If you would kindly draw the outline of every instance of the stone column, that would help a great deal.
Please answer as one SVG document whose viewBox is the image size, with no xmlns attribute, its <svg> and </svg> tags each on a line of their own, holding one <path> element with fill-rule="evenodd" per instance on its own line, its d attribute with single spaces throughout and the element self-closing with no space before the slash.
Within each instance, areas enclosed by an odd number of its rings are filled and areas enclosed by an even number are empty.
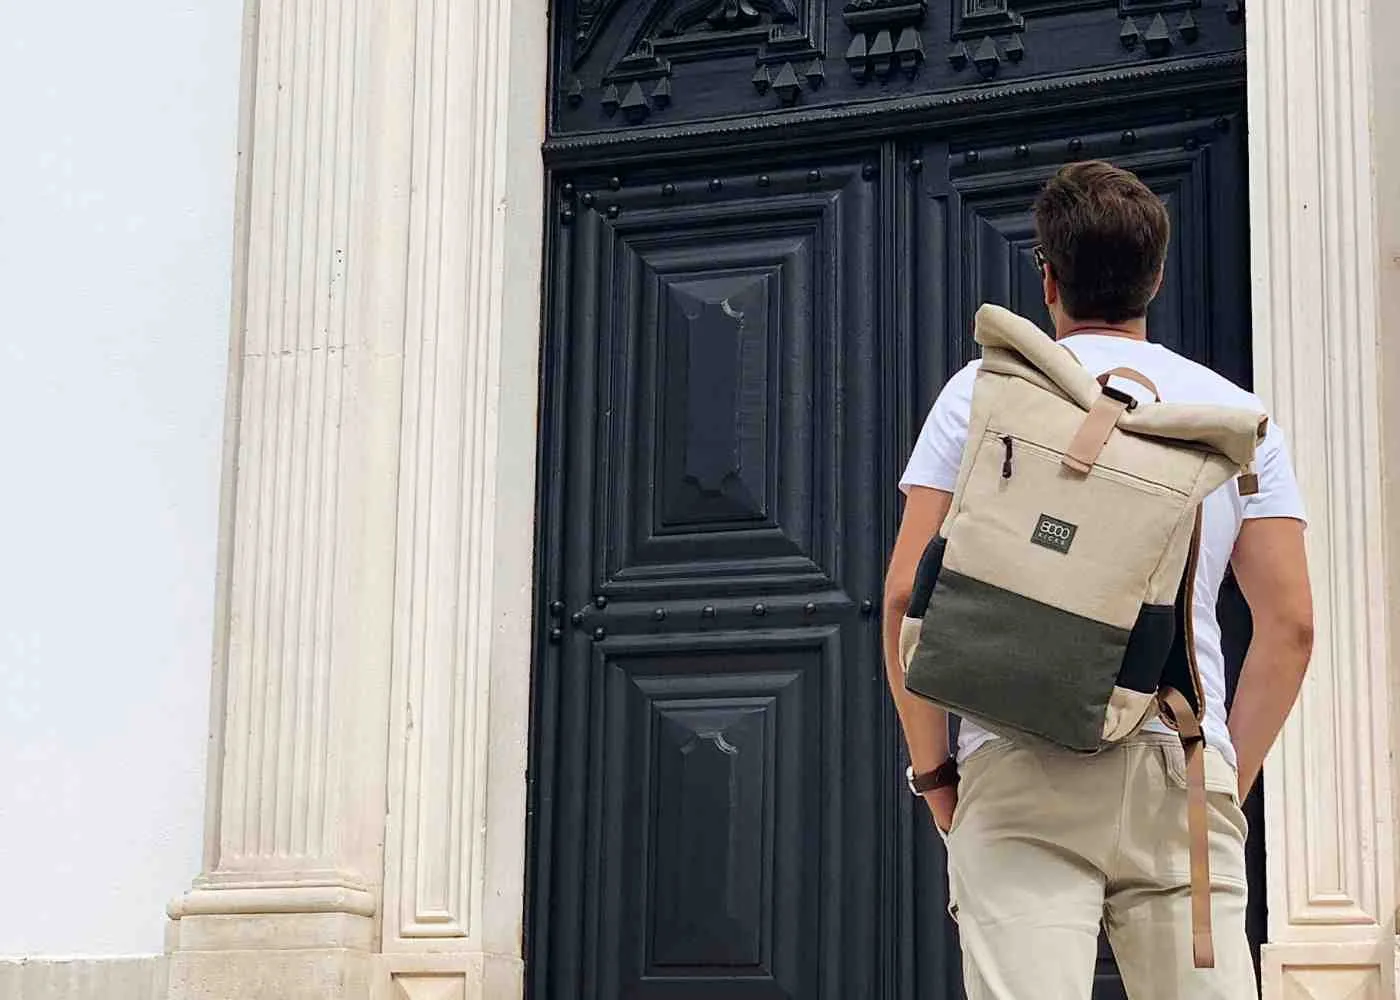
<svg viewBox="0 0 1400 1000">
<path fill-rule="evenodd" d="M 398 401 L 401 383 L 401 310 L 381 276 L 395 256 L 395 233 L 383 221 L 393 188 L 381 181 L 398 127 L 382 110 L 390 80 L 376 63 L 385 16 L 378 0 L 260 0 L 249 4 L 246 24 L 235 279 L 209 777 L 205 863 L 192 891 L 171 906 L 171 997 L 202 998 L 366 995 L 380 883 L 393 588 Z"/>
<path fill-rule="evenodd" d="M 1374 3 L 1370 9 L 1369 41 L 1371 48 L 1373 153 L 1379 244 L 1379 344 L 1382 363 L 1381 372 L 1382 431 L 1385 517 L 1390 617 L 1391 719 L 1400 719 L 1400 603 L 1400 112 L 1400 61 L 1394 57 L 1395 40 L 1400 39 L 1400 4 Z M 1392 725 L 1392 760 L 1400 759 L 1400 727 Z M 1393 814 L 1400 817 L 1400 781 L 1392 781 Z M 1400 845 L 1392 852 L 1392 862 L 1400 866 Z M 1400 980 L 1400 947 L 1396 947 L 1397 980 Z M 1400 888 L 1400 867 L 1396 868 L 1394 884 Z M 1391 835 L 1400 835 L 1399 827 Z"/>
<path fill-rule="evenodd" d="M 1400 4 L 1375 4 L 1371 9 L 1373 108 L 1379 109 L 1372 117 L 1379 231 L 1380 273 L 1379 339 L 1381 351 L 1383 466 L 1386 476 L 1384 495 L 1390 618 L 1391 720 L 1400 719 L 1400 516 L 1400 112 L 1400 61 L 1394 57 L 1394 43 L 1400 36 Z M 1400 759 L 1400 727 L 1392 724 L 1392 761 Z M 1400 817 L 1400 781 L 1392 781 L 1393 815 Z M 1395 884 L 1400 892 L 1400 842 L 1391 856 L 1396 865 Z M 1400 940 L 1396 950 L 1396 979 L 1400 983 Z M 1391 835 L 1400 835 L 1400 826 Z"/>
<path fill-rule="evenodd" d="M 215 661 L 206 857 L 192 891 L 171 905 L 170 997 L 182 1000 L 321 998 L 510 996 L 520 993 L 534 459 L 542 210 L 541 144 L 547 55 L 543 0 L 251 0 L 246 24 L 237 258 Z"/>
<path fill-rule="evenodd" d="M 383 1000 L 456 1000 L 520 997 L 525 849 L 525 775 L 528 741 L 543 197 L 541 157 L 548 44 L 544 0 L 417 0 L 414 46 L 407 319 L 400 458 L 387 846 L 384 881 L 383 952 L 376 977 Z"/>
<path fill-rule="evenodd" d="M 1273 0 L 1248 7 L 1255 371 L 1259 390 L 1290 434 L 1311 521 L 1309 544 L 1317 606 L 1316 650 L 1303 698 L 1266 770 L 1270 943 L 1265 950 L 1263 977 L 1265 998 L 1373 998 L 1394 996 L 1395 884 L 1387 630 L 1389 623 L 1381 467 L 1382 444 L 1379 274 L 1371 115 L 1386 113 L 1371 104 L 1369 10 L 1361 0 Z"/>
</svg>

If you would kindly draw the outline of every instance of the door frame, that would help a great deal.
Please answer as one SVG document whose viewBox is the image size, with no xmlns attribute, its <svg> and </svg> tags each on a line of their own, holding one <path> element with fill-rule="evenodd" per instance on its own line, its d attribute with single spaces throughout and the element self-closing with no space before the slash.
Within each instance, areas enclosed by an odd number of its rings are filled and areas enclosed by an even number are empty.
<svg viewBox="0 0 1400 1000">
<path fill-rule="evenodd" d="M 1291 436 L 1308 509 L 1320 641 L 1305 698 L 1270 759 L 1266 782 L 1269 931 L 1263 962 L 1264 996 L 1279 998 L 1290 980 L 1310 989 L 1361 974 L 1391 994 L 1394 980 L 1394 830 L 1391 808 L 1389 685 L 1386 675 L 1387 632 L 1380 469 L 1379 261 L 1368 250 L 1376 245 L 1369 122 L 1369 52 L 1365 11 L 1323 0 L 1297 0 L 1251 8 L 1247 47 L 1253 335 L 1255 388 Z M 950 98 L 935 96 L 910 105 L 905 114 L 918 118 L 957 113 Z M 565 139 L 546 144 L 551 160 L 565 168 L 591 140 Z M 706 142 L 704 129 L 684 126 L 671 130 L 677 151 Z M 1349 696 L 1332 680 L 1350 680 L 1366 697 Z M 1335 598 L 1369 594 L 1342 612 Z M 1309 391 L 1317 378 L 1346 393 Z M 623 140 L 615 140 L 619 163 L 633 156 Z M 824 128 L 822 111 L 811 112 L 813 132 Z M 1345 463 L 1327 461 L 1329 453 L 1345 455 Z"/>
<path fill-rule="evenodd" d="M 291 0 L 248 0 L 225 454 L 204 873 L 170 909 L 171 997 L 287 993 L 337 980 L 336 995 L 425 997 L 518 994 L 527 815 L 530 648 L 537 635 L 528 507 L 539 443 L 532 407 L 540 373 L 541 220 L 559 208 L 531 166 L 545 136 L 548 0 L 501 0 L 489 8 L 459 0 L 415 5 L 357 0 L 343 20 L 303 15 Z M 1377 217 L 1398 207 L 1377 202 L 1376 154 L 1400 155 L 1371 131 L 1386 111 L 1373 71 L 1394 91 L 1393 16 L 1358 0 L 1267 0 L 1250 5 L 1247 47 L 1255 385 L 1291 436 L 1308 509 L 1319 640 L 1307 691 L 1266 771 L 1270 921 L 1263 995 L 1394 996 L 1396 885 L 1387 584 L 1386 540 L 1400 535 L 1400 513 L 1382 508 L 1382 463 L 1400 431 L 1382 432 L 1382 388 L 1382 331 L 1398 333 L 1377 302 L 1400 295 L 1400 273 L 1378 253 Z M 335 681 L 323 744 L 223 796 L 222 780 L 243 781 L 245 746 L 278 738 L 277 720 L 296 717 L 295 684 L 265 684 L 270 661 L 228 641 L 233 625 L 265 629 L 281 610 L 255 599 L 254 573 L 314 568 L 316 584 L 338 598 L 337 641 L 316 668 Z M 338 435 L 320 474 L 336 490 L 330 542 L 315 549 L 317 534 L 267 532 L 235 500 L 273 470 L 277 452 L 258 443 L 294 433 L 308 397 Z M 332 830 L 294 871 L 275 851 L 226 852 L 244 834 L 244 804 L 275 813 L 280 798 L 312 788 Z M 334 307 L 327 323 L 305 321 L 306 331 L 343 337 L 331 350 L 271 355 L 262 349 L 273 314 L 311 306 L 313 290 Z M 403 759 L 415 705 L 443 693 L 480 727 L 471 740 L 433 739 L 410 764 Z M 289 358 L 284 377 L 306 394 L 253 406 L 267 364 Z M 426 553 L 459 552 L 469 536 L 474 573 L 428 573 Z M 300 492 L 270 498 L 271 513 L 300 518 Z M 910 115 L 958 114 L 952 101 L 931 99 Z M 449 815 L 439 808 L 446 784 L 471 810 Z M 326 356 L 347 381 L 314 378 Z M 456 684 L 457 664 L 468 663 L 473 686 Z M 564 164 L 571 143 L 557 142 L 548 155 Z M 1242 16 L 1246 0 L 1210 0 Z M 840 133 L 842 119 L 812 125 Z M 462 859 L 462 871 L 430 859 Z"/>
</svg>

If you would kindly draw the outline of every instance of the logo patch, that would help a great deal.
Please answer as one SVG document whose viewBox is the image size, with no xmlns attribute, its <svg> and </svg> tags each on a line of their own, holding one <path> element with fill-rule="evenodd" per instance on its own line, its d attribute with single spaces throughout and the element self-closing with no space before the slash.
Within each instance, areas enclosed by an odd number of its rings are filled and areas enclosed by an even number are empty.
<svg viewBox="0 0 1400 1000">
<path fill-rule="evenodd" d="M 1041 514 L 1031 540 L 1035 544 L 1065 554 L 1069 551 L 1077 530 L 1077 526 L 1045 514 Z"/>
</svg>

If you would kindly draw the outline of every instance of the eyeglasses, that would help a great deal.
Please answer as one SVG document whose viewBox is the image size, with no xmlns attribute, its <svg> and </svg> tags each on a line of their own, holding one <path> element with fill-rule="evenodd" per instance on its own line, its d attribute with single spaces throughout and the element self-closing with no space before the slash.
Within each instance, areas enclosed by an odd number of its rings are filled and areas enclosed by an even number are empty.
<svg viewBox="0 0 1400 1000">
<path fill-rule="evenodd" d="M 1049 264 L 1043 245 L 1037 244 L 1032 247 L 1033 256 L 1037 269 L 1043 273 Z"/>
</svg>

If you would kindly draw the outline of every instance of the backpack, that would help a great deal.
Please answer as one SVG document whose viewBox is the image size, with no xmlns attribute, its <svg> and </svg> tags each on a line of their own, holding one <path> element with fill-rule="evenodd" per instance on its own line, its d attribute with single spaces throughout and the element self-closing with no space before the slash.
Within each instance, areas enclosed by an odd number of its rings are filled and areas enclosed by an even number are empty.
<svg viewBox="0 0 1400 1000">
<path fill-rule="evenodd" d="M 1203 499 L 1237 474 L 1242 496 L 1257 492 L 1254 452 L 1268 425 L 1265 416 L 1244 409 L 1162 402 L 1154 384 L 1139 372 L 1119 368 L 1095 378 L 1071 353 L 1028 320 L 997 306 L 984 305 L 976 315 L 975 338 L 984 350 L 974 389 L 967 441 L 950 510 L 922 557 L 899 642 L 908 690 L 1005 738 L 1091 755 L 1134 735 L 1156 714 L 1181 736 L 1187 763 L 1194 957 L 1196 967 L 1213 967 L 1203 738 L 1204 694 L 1196 664 L 1192 612 Z M 1153 396 L 1145 404 L 1111 384 L 1115 378 L 1138 384 Z"/>
</svg>

